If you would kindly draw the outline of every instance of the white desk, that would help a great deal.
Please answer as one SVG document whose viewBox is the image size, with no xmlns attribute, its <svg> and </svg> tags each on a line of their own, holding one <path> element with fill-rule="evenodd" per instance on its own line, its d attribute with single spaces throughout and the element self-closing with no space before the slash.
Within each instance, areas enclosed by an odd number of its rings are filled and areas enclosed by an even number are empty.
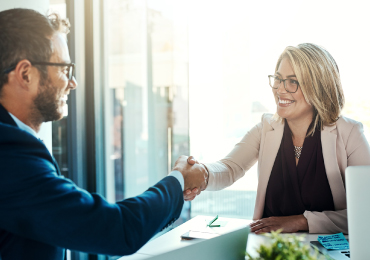
<svg viewBox="0 0 370 260">
<path fill-rule="evenodd" d="M 252 222 L 251 220 L 240 219 L 224 218 L 220 217 L 219 221 L 227 221 L 227 225 L 224 227 L 211 228 L 205 227 L 208 221 L 212 219 L 212 217 L 203 216 L 199 215 L 161 236 L 155 239 L 150 241 L 145 245 L 136 253 L 130 256 L 125 256 L 118 259 L 121 260 L 139 260 L 144 259 L 180 248 L 187 246 L 191 243 L 197 243 L 197 240 L 188 241 L 190 240 L 181 240 L 180 236 L 190 230 L 197 230 L 207 228 L 207 232 L 213 232 L 222 234 L 245 226 Z M 268 239 L 265 236 L 253 234 L 249 234 L 246 251 L 252 255 L 255 255 L 255 248 L 258 248 L 260 244 L 268 243 Z M 306 234 L 305 240 L 308 244 L 310 241 L 317 240 L 318 235 L 323 235 L 321 234 L 316 234 L 298 233 L 298 235 Z"/>
</svg>

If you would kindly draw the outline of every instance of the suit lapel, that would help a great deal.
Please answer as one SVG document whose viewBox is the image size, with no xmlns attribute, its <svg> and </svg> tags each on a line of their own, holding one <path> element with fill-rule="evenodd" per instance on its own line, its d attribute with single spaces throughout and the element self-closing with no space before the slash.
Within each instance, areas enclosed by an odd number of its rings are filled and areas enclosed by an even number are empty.
<svg viewBox="0 0 370 260">
<path fill-rule="evenodd" d="M 51 154 L 51 156 L 53 160 L 54 165 L 56 169 L 58 175 L 61 175 L 60 169 L 57 162 L 53 156 Z"/>
<path fill-rule="evenodd" d="M 325 167 L 326 172 L 328 180 L 333 197 L 335 209 L 337 210 L 346 209 L 346 200 L 344 182 L 342 178 L 338 164 L 337 157 L 336 141 L 337 139 L 336 129 L 336 125 L 331 126 L 327 126 L 321 131 L 321 135 L 322 149 Z"/>
<path fill-rule="evenodd" d="M 272 129 L 266 132 L 263 144 L 262 145 L 262 152 L 259 157 L 259 173 L 257 193 L 256 203 L 255 208 L 254 215 L 253 219 L 258 219 L 262 217 L 264 208 L 266 191 L 268 183 L 271 173 L 281 142 L 283 134 L 284 128 L 284 123 L 279 123 L 275 121 L 271 121 L 271 125 Z"/>
<path fill-rule="evenodd" d="M 56 169 L 57 175 L 61 175 L 60 169 L 56 160 L 52 154 L 51 154 L 49 150 L 46 146 L 43 140 L 39 139 L 38 139 L 41 143 L 42 141 L 42 143 L 50 156 Z"/>
</svg>

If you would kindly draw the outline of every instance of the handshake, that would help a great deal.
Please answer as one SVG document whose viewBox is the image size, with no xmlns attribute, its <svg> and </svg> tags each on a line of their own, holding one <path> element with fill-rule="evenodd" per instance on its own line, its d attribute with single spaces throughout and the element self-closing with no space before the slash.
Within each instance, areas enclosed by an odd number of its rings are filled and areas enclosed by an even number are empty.
<svg viewBox="0 0 370 260">
<path fill-rule="evenodd" d="M 200 194 L 201 191 L 205 190 L 208 184 L 209 173 L 205 165 L 202 164 L 197 161 L 192 156 L 186 157 L 188 156 L 180 156 L 175 163 L 173 170 L 180 171 L 184 178 L 184 190 L 183 192 L 185 201 L 189 201 L 193 200 L 196 196 Z"/>
</svg>

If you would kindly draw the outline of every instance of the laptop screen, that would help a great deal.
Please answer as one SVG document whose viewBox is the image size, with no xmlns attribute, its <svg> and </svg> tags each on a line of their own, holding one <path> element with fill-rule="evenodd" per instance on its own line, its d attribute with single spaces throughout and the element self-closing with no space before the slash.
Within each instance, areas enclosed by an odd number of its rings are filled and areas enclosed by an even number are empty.
<svg viewBox="0 0 370 260">
<path fill-rule="evenodd" d="M 241 229 L 224 234 L 207 240 L 189 241 L 189 246 L 184 247 L 159 255 L 147 259 L 154 260 L 198 260 L 210 259 L 214 260 L 237 259 L 244 260 L 245 258 L 246 248 L 248 235 L 250 230 L 249 226 L 248 226 Z"/>
</svg>

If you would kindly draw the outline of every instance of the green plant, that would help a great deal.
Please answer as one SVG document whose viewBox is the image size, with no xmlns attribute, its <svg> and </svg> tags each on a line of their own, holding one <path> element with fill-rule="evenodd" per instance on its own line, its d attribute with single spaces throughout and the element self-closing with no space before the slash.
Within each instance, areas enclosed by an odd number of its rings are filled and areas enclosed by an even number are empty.
<svg viewBox="0 0 370 260">
<path fill-rule="evenodd" d="M 259 256 L 254 258 L 247 253 L 247 259 L 250 260 L 320 260 L 331 259 L 330 257 L 322 255 L 315 249 L 315 250 L 310 249 L 310 246 L 304 243 L 304 235 L 300 236 L 292 235 L 284 235 L 284 236 L 280 234 L 281 230 L 277 230 L 279 231 L 263 234 L 271 239 L 271 243 L 266 244 L 262 244 L 257 250 Z"/>
</svg>

